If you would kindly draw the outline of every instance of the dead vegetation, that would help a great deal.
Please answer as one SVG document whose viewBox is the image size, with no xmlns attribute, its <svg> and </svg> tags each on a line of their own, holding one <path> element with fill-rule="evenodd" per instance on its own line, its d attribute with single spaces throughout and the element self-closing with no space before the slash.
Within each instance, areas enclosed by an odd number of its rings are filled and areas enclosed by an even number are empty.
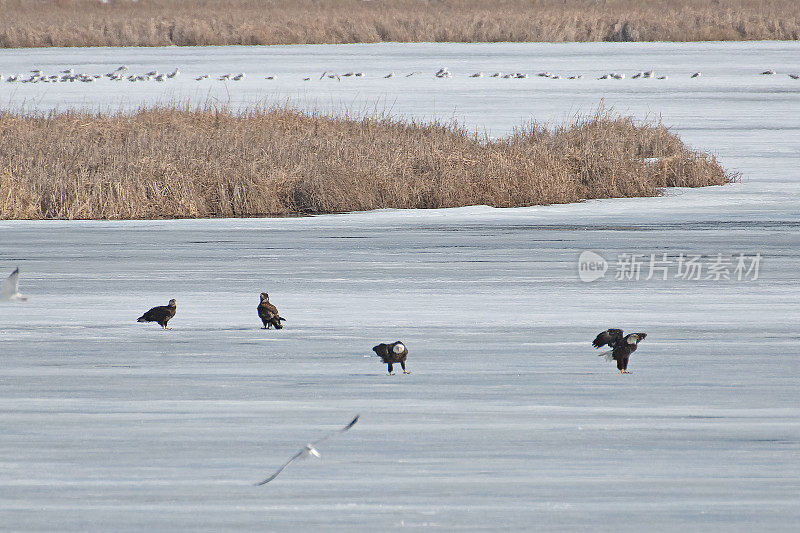
<svg viewBox="0 0 800 533">
<path fill-rule="evenodd" d="M 646 41 L 755 40 L 797 40 L 800 36 L 800 2 L 789 0 L 557 0 L 328 0 L 161 0 L 0 0 L 0 47 L 99 46 L 250 45 L 322 43 L 417 42 Z"/>
<path fill-rule="evenodd" d="M 496 142 L 481 138 L 454 125 L 402 122 L 383 117 L 330 117 L 284 108 L 259 109 L 240 113 L 209 107 L 200 109 L 170 108 L 143 109 L 136 113 L 109 115 L 69 111 L 40 115 L 0 112 L 0 219 L 127 219 L 276 216 L 330 213 L 381 208 L 436 208 L 483 204 L 504 207 L 573 202 L 585 199 L 658 195 L 661 187 L 722 185 L 734 179 L 711 156 L 691 150 L 659 123 L 637 124 L 634 120 L 601 112 L 552 131 L 532 125 Z"/>
</svg>

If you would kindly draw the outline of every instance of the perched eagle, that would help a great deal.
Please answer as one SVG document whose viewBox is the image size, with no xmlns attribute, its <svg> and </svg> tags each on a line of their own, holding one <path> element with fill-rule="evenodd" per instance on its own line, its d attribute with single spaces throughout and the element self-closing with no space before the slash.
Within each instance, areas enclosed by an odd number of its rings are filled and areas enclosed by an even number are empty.
<svg viewBox="0 0 800 533">
<path fill-rule="evenodd" d="M 258 314 L 262 321 L 265 329 L 269 329 L 271 325 L 278 329 L 282 329 L 281 321 L 285 321 L 286 319 L 281 317 L 276 307 L 269 302 L 269 297 L 268 293 L 261 293 L 260 297 L 261 299 L 260 303 L 257 308 Z"/>
<path fill-rule="evenodd" d="M 157 322 L 163 329 L 167 329 L 167 324 L 170 319 L 176 315 L 176 299 L 171 299 L 167 306 L 157 306 L 150 309 L 137 319 L 137 322 Z"/>
<path fill-rule="evenodd" d="M 0 280 L 0 300 L 7 301 L 14 301 L 12 300 L 24 301 L 28 298 L 20 294 L 18 289 L 19 283 L 19 268 L 16 268 L 6 279 Z"/>
<path fill-rule="evenodd" d="M 605 356 L 606 360 L 617 360 L 617 367 L 621 373 L 629 373 L 627 369 L 629 357 L 637 348 L 640 341 L 646 338 L 647 333 L 636 333 L 624 335 L 622 330 L 612 328 L 598 334 L 592 344 L 596 349 L 606 345 L 612 349 L 597 355 L 601 356 Z"/>
<path fill-rule="evenodd" d="M 406 346 L 400 341 L 397 341 L 391 344 L 386 344 L 382 343 L 372 348 L 375 353 L 382 358 L 383 362 L 388 365 L 388 374 L 393 376 L 393 363 L 400 363 L 404 374 L 409 374 L 410 372 L 406 371 L 405 363 L 408 353 Z"/>
</svg>

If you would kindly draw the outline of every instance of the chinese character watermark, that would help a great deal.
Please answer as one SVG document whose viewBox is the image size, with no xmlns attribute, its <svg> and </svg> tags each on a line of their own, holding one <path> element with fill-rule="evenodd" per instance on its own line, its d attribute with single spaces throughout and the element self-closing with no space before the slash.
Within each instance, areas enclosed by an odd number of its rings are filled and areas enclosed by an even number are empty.
<svg viewBox="0 0 800 533">
<path fill-rule="evenodd" d="M 762 257 L 760 253 L 750 254 L 741 253 L 728 255 L 720 253 L 707 255 L 680 253 L 676 255 L 667 253 L 647 254 L 620 253 L 616 257 L 616 261 L 610 262 L 596 252 L 584 250 L 578 258 L 578 268 L 579 278 L 584 282 L 591 282 L 605 277 L 607 271 L 612 268 L 615 272 L 614 279 L 620 281 L 631 281 L 648 280 L 666 281 L 671 279 L 685 281 L 742 281 L 749 282 L 758 280 Z"/>
</svg>

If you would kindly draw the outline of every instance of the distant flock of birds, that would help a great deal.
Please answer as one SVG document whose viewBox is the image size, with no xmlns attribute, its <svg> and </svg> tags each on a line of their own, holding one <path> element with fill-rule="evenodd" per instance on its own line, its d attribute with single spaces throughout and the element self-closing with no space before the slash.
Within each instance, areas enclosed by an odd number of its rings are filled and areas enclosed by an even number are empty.
<svg viewBox="0 0 800 533">
<path fill-rule="evenodd" d="M 625 335 L 621 329 L 610 328 L 597 335 L 592 344 L 597 349 L 608 345 L 610 350 L 597 354 L 608 360 L 615 360 L 620 373 L 630 373 L 627 369 L 629 357 L 638 347 L 638 343 L 645 339 L 648 334 L 640 332 Z M 321 456 L 317 448 L 319 444 L 337 434 L 346 432 L 354 426 L 360 418 L 358 414 L 344 427 L 336 430 L 311 443 L 306 444 L 267 478 L 255 484 L 257 486 L 265 485 L 273 480 L 290 464 L 295 460 Z M 396 341 L 392 343 L 381 343 L 371 348 L 388 367 L 388 374 L 393 375 L 393 364 L 400 364 L 404 374 L 410 373 L 406 368 L 408 349 L 402 341 Z M 260 293 L 260 302 L 257 308 L 257 313 L 263 324 L 263 329 L 282 329 L 285 319 L 280 314 L 276 306 L 270 302 L 268 292 Z M 167 305 L 152 307 L 138 318 L 136 322 L 157 322 L 164 330 L 168 329 L 168 323 L 177 313 L 177 301 L 171 298 Z M 28 299 L 19 293 L 19 268 L 16 268 L 6 279 L 0 280 L 0 301 L 24 301 Z"/>
<path fill-rule="evenodd" d="M 79 82 L 89 83 L 104 78 L 116 81 L 126 80 L 131 82 L 153 80 L 162 82 L 167 80 L 176 78 L 181 73 L 177 67 L 171 73 L 161 73 L 156 70 L 150 71 L 144 74 L 127 74 L 128 68 L 125 64 L 113 71 L 105 74 L 89 74 L 77 72 L 72 68 L 61 71 L 57 74 L 45 74 L 42 70 L 38 69 L 31 70 L 29 75 L 19 74 L 15 74 L 5 77 L 0 73 L 0 81 L 28 83 L 40 83 Z"/>
<path fill-rule="evenodd" d="M 155 69 L 142 74 L 129 73 L 128 65 L 122 65 L 113 71 L 103 74 L 92 74 L 80 73 L 71 68 L 49 75 L 38 69 L 31 70 L 29 74 L 13 74 L 6 77 L 0 74 L 0 81 L 28 83 L 91 82 L 105 78 L 114 81 L 122 81 L 137 82 L 153 80 L 159 82 L 164 82 L 178 77 L 180 73 L 178 67 L 168 73 L 162 73 Z M 486 77 L 508 79 L 528 79 L 529 75 L 521 72 L 505 73 L 499 71 L 487 74 L 481 71 L 470 74 L 469 78 L 482 78 Z M 362 78 L 367 76 L 365 72 L 353 71 L 340 74 L 333 71 L 324 71 L 319 79 L 335 79 L 339 81 L 343 78 Z M 637 72 L 629 77 L 633 79 L 655 79 L 664 80 L 668 79 L 668 75 L 657 75 L 654 70 Z M 579 80 L 585 77 L 581 75 L 562 75 L 543 71 L 534 76 L 543 78 Z M 242 81 L 248 76 L 243 72 L 235 74 L 228 73 L 214 76 L 217 81 Z M 626 78 L 626 74 L 617 72 L 608 72 L 595 79 L 602 80 L 612 79 L 621 80 Z M 436 78 L 453 78 L 453 73 L 446 67 L 442 67 L 433 74 Z M 202 74 L 195 77 L 196 82 L 212 78 L 210 74 Z M 403 75 L 407 78 L 425 74 L 421 71 L 416 71 Z M 760 73 L 762 75 L 776 75 L 776 70 L 769 69 Z M 702 77 L 702 72 L 694 72 L 688 77 L 697 78 Z M 386 79 L 395 77 L 395 71 L 381 76 Z M 789 77 L 796 80 L 800 79 L 800 74 L 788 73 Z M 278 79 L 276 75 L 268 75 L 263 79 L 270 80 Z M 303 81 L 311 81 L 313 76 L 305 76 Z"/>
</svg>

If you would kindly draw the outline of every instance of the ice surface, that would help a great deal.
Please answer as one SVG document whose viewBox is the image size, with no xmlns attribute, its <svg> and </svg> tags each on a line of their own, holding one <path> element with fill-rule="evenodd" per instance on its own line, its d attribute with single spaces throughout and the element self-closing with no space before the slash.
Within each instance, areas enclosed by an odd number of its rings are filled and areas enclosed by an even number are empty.
<svg viewBox="0 0 800 533">
<path fill-rule="evenodd" d="M 750 77 L 737 88 L 713 73 L 789 68 L 799 48 L 796 43 L 698 44 L 679 45 L 443 45 L 136 50 L 137 62 L 168 70 L 247 70 L 249 84 L 262 72 L 402 69 L 499 70 L 665 70 L 671 77 L 661 89 L 637 89 L 632 81 L 493 80 L 518 89 L 496 90 L 484 77 L 478 90 L 459 79 L 427 80 L 398 96 L 395 108 L 431 110 L 433 96 L 500 134 L 532 113 L 557 118 L 606 96 L 606 103 L 628 102 L 633 113 L 662 113 L 666 123 L 744 174 L 742 184 L 696 190 L 674 189 L 662 197 L 500 210 L 482 206 L 436 211 L 393 210 L 307 218 L 104 222 L 0 222 L 0 274 L 22 266 L 21 289 L 31 300 L 0 305 L 0 495 L 0 524 L 8 530 L 379 530 L 409 528 L 565 531 L 794 531 L 800 516 L 800 361 L 798 352 L 800 229 L 796 84 Z M 612 262 L 619 254 L 763 254 L 756 281 L 615 280 L 613 266 L 602 281 L 579 282 L 576 261 L 583 250 L 594 250 Z M 0 71 L 76 66 L 134 66 L 132 50 L 4 51 Z M 596 333 L 610 326 L 648 333 L 623 377 L 590 346 Z M 267 487 L 252 487 L 306 443 L 361 413 L 354 429 L 320 446 L 321 459 L 294 463 Z M 388 376 L 370 347 L 399 339 L 408 344 L 411 375 Z M 167 332 L 135 320 L 144 310 L 176 297 L 179 309 Z M 264 290 L 287 319 L 283 331 L 261 330 L 255 307 Z M 703 90 L 687 89 L 689 72 L 702 69 Z M 70 99 L 50 85 L 37 103 Z M 366 78 L 365 84 L 401 81 Z"/>
</svg>

